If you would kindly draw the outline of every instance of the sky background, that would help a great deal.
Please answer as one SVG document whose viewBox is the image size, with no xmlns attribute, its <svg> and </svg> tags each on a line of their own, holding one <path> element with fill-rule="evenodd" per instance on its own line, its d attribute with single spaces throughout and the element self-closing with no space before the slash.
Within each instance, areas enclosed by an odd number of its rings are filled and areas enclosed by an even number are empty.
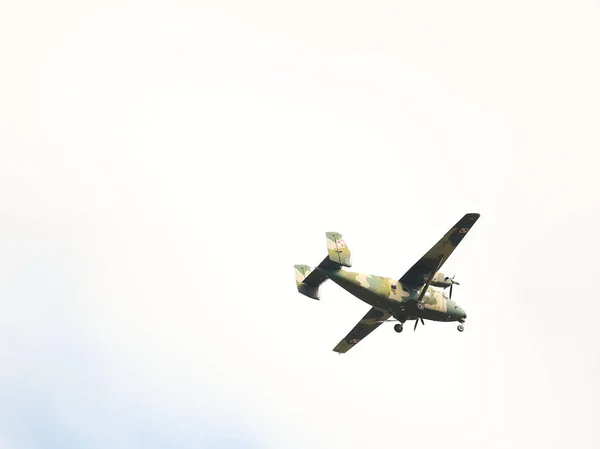
<svg viewBox="0 0 600 449">
<path fill-rule="evenodd" d="M 219 1 L 4 2 L 0 19 L 0 449 L 73 448 L 371 448 L 385 445 L 418 448 L 589 448 L 599 446 L 600 386 L 598 269 L 600 74 L 600 5 L 593 1 L 427 1 Z M 370 308 L 330 282 L 323 285 L 321 302 L 296 293 L 293 264 L 317 265 L 326 254 L 325 231 L 340 231 L 353 253 L 353 270 L 398 278 L 467 211 L 482 216 L 443 268 L 460 282 L 452 297 L 469 313 L 463 334 L 451 323 L 431 323 L 397 334 L 386 323 L 345 356 L 331 350 Z"/>
</svg>

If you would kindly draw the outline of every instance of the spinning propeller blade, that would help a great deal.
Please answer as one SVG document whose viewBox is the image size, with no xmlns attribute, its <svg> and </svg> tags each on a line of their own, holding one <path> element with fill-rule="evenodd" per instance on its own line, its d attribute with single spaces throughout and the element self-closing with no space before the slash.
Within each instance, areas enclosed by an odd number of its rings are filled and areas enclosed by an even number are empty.
<svg viewBox="0 0 600 449">
<path fill-rule="evenodd" d="M 450 300 L 452 298 L 453 286 L 454 284 L 459 285 L 460 285 L 458 282 L 454 281 L 454 279 L 456 275 L 456 273 L 450 278 L 451 277 L 446 277 L 445 280 L 449 280 L 450 282 L 450 291 L 449 296 Z"/>
<path fill-rule="evenodd" d="M 425 324 L 423 319 L 421 318 L 417 318 L 415 321 L 415 325 L 413 331 L 415 331 L 419 321 L 420 320 L 423 325 Z"/>
</svg>

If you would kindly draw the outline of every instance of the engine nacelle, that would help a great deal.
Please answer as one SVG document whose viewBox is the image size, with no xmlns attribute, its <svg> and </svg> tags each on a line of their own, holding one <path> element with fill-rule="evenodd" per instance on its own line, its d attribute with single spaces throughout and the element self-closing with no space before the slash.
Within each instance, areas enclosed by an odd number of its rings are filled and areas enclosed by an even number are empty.
<svg viewBox="0 0 600 449">
<path fill-rule="evenodd" d="M 432 286 L 446 288 L 452 285 L 453 282 L 451 278 L 443 273 L 439 272 L 434 275 L 434 276 L 430 284 Z M 456 282 L 453 283 L 457 284 Z"/>
</svg>

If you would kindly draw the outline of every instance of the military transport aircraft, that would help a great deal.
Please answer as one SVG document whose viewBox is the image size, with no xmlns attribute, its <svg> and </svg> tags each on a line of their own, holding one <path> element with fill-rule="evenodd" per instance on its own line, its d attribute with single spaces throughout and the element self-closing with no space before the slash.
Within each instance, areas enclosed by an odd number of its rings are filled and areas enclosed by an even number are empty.
<svg viewBox="0 0 600 449">
<path fill-rule="evenodd" d="M 297 287 L 299 292 L 313 299 L 320 299 L 319 287 L 325 280 L 330 279 L 343 288 L 372 307 L 362 319 L 332 351 L 345 353 L 386 321 L 397 321 L 394 327 L 396 332 L 402 332 L 404 323 L 408 320 L 415 320 L 415 331 L 419 320 L 424 325 L 424 320 L 448 322 L 459 321 L 458 329 L 461 333 L 464 329 L 463 324 L 467 316 L 465 312 L 452 298 L 453 285 L 458 284 L 453 277 L 449 277 L 438 271 L 480 216 L 476 213 L 469 213 L 463 217 L 418 261 L 397 281 L 389 278 L 346 271 L 341 267 L 351 267 L 351 253 L 340 234 L 336 232 L 326 232 L 328 255 L 315 269 L 305 265 L 295 265 Z M 446 287 L 450 287 L 450 294 L 446 295 Z M 441 291 L 432 287 L 442 287 Z"/>
</svg>

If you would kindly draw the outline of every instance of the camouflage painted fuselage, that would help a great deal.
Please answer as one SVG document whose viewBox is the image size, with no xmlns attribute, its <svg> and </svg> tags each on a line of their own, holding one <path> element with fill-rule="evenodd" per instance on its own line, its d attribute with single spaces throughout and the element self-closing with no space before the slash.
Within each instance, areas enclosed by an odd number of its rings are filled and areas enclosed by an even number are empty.
<svg viewBox="0 0 600 449">
<path fill-rule="evenodd" d="M 340 269 L 331 269 L 315 268 L 334 282 L 356 297 L 368 304 L 382 310 L 388 311 L 391 315 L 401 321 L 419 318 L 436 321 L 460 321 L 466 319 L 466 314 L 463 309 L 441 291 L 430 286 L 422 299 L 424 310 L 419 310 L 416 306 L 420 290 L 408 285 L 404 285 L 398 281 L 384 277 L 347 271 Z"/>
</svg>

